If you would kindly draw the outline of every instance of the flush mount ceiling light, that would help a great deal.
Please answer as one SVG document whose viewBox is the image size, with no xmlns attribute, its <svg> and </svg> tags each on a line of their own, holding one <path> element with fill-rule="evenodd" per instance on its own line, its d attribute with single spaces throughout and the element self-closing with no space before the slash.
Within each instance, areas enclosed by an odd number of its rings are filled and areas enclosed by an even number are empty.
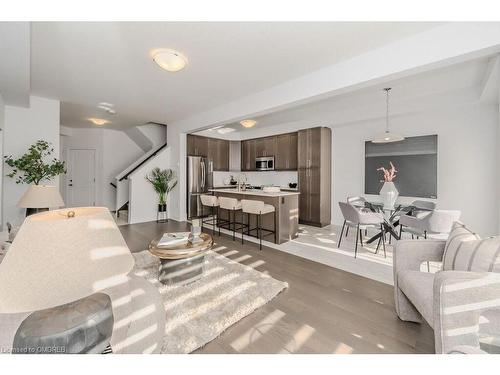
<svg viewBox="0 0 500 375">
<path fill-rule="evenodd" d="M 243 119 L 245 120 L 241 120 L 240 123 L 243 127 L 248 128 L 250 128 L 256 125 L 257 123 L 257 121 L 252 119 Z"/>
<path fill-rule="evenodd" d="M 385 133 L 377 135 L 372 141 L 372 143 L 388 143 L 401 141 L 405 139 L 403 136 L 395 133 L 391 133 L 389 130 L 389 93 L 391 89 L 392 88 L 384 88 L 384 90 L 386 94 L 386 128 Z"/>
<path fill-rule="evenodd" d="M 171 49 L 156 49 L 151 54 L 154 62 L 162 68 L 170 72 L 176 72 L 182 70 L 187 64 L 187 58 L 179 52 Z"/>
<path fill-rule="evenodd" d="M 89 118 L 87 119 L 95 125 L 101 126 L 106 124 L 110 122 L 110 121 L 104 119 L 96 118 Z"/>
<path fill-rule="evenodd" d="M 225 134 L 235 131 L 235 129 L 233 128 L 220 128 L 216 131 L 221 134 Z"/>
</svg>

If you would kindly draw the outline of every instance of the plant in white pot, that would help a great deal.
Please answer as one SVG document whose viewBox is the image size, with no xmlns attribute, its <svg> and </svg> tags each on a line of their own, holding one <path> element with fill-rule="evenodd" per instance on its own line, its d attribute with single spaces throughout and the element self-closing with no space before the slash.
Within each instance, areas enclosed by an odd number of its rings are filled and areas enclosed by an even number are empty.
<svg viewBox="0 0 500 375">
<path fill-rule="evenodd" d="M 392 162 L 390 162 L 390 168 L 386 169 L 385 167 L 381 167 L 376 170 L 383 172 L 383 180 L 380 181 L 384 183 L 379 193 L 381 197 L 384 207 L 390 209 L 394 208 L 395 203 L 398 197 L 399 193 L 395 186 L 393 181 L 396 177 L 396 173 L 398 172 Z"/>
<path fill-rule="evenodd" d="M 30 184 L 31 186 L 18 203 L 19 207 L 26 208 L 26 216 L 36 212 L 47 210 L 50 208 L 65 206 L 62 198 L 56 186 L 45 185 L 41 183 L 50 181 L 60 174 L 66 173 L 65 162 L 54 158 L 48 160 L 54 151 L 53 146 L 48 142 L 43 140 L 39 140 L 28 148 L 27 152 L 19 158 L 15 159 L 10 155 L 5 157 L 5 163 L 13 169 L 7 176 L 16 179 L 16 184 Z"/>
<path fill-rule="evenodd" d="M 158 195 L 158 213 L 165 213 L 165 219 L 166 221 L 167 202 L 167 198 L 169 193 L 177 184 L 177 178 L 174 171 L 171 169 L 166 169 L 162 170 L 157 167 L 152 170 L 150 174 L 146 176 L 147 181 L 148 181 L 152 184 L 153 188 Z"/>
</svg>

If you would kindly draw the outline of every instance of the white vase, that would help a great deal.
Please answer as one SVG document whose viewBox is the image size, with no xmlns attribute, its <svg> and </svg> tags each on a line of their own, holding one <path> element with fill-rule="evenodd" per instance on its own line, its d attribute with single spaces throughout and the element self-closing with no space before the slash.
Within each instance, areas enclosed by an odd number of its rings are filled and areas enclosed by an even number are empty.
<svg viewBox="0 0 500 375">
<path fill-rule="evenodd" d="M 381 197 L 384 208 L 390 209 L 394 208 L 395 203 L 399 195 L 399 193 L 395 186 L 393 182 L 385 182 L 379 193 L 380 197 Z"/>
</svg>

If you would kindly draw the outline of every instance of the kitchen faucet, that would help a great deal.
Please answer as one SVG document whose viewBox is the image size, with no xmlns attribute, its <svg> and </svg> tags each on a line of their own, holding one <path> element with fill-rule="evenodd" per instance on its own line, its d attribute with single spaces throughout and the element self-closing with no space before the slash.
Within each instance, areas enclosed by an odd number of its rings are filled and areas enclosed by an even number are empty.
<svg viewBox="0 0 500 375">
<path fill-rule="evenodd" d="M 247 177 L 246 174 L 242 173 L 241 172 L 238 176 L 238 191 L 242 191 L 241 190 L 243 184 L 243 190 L 246 190 Z M 243 183 L 241 182 L 244 181 Z"/>
</svg>

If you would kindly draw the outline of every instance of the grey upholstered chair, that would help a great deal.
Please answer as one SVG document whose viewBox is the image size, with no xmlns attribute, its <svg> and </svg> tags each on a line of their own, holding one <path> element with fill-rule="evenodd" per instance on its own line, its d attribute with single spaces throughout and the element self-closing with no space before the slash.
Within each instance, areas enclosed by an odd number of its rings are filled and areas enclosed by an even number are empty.
<svg viewBox="0 0 500 375">
<path fill-rule="evenodd" d="M 360 196 L 350 196 L 348 197 L 347 198 L 347 203 L 354 204 L 358 203 L 359 204 L 363 204 L 367 201 L 366 200 L 364 197 Z"/>
<path fill-rule="evenodd" d="M 363 210 L 364 205 L 365 207 L 366 200 L 364 197 L 360 196 L 350 196 L 348 197 L 347 198 L 347 203 L 349 203 L 359 209 Z M 349 227 L 347 227 L 346 232 L 346 236 L 347 236 L 349 231 Z M 365 236 L 367 236 L 367 228 L 365 228 Z"/>
<path fill-rule="evenodd" d="M 369 227 L 379 228 L 382 232 L 382 239 L 384 254 L 385 257 L 386 255 L 385 245 L 384 218 L 381 213 L 369 212 L 357 209 L 352 204 L 344 202 L 339 202 L 339 206 L 344 217 L 344 221 L 338 243 L 338 249 L 340 247 L 344 230 L 346 228 L 346 234 L 349 227 L 356 228 L 355 259 L 357 256 L 357 251 L 358 241 L 363 247 L 362 236 L 362 230 L 365 230 Z"/>
<path fill-rule="evenodd" d="M 417 212 L 419 210 L 417 209 L 434 210 L 436 207 L 436 203 L 431 201 L 419 200 L 414 200 L 411 204 L 411 206 L 416 208 Z"/>
<path fill-rule="evenodd" d="M 456 210 L 435 210 L 431 211 L 422 211 L 416 214 L 416 216 L 410 215 L 402 215 L 399 220 L 400 228 L 400 238 L 403 232 L 405 232 L 412 234 L 412 239 L 414 236 L 427 238 L 427 235 L 447 235 L 451 230 L 453 223 L 454 222 L 459 220 L 461 212 Z"/>
<path fill-rule="evenodd" d="M 500 247 L 500 236 L 481 239 L 458 222 L 454 227 L 447 241 L 434 239 L 420 240 L 399 240 L 394 246 L 394 287 L 396 311 L 400 319 L 406 321 L 421 322 L 425 320 L 434 329 L 436 353 L 480 352 L 479 348 L 498 353 L 500 333 Z M 443 270 L 436 273 L 420 272 L 420 265 L 427 261 L 443 261 Z"/>
</svg>

